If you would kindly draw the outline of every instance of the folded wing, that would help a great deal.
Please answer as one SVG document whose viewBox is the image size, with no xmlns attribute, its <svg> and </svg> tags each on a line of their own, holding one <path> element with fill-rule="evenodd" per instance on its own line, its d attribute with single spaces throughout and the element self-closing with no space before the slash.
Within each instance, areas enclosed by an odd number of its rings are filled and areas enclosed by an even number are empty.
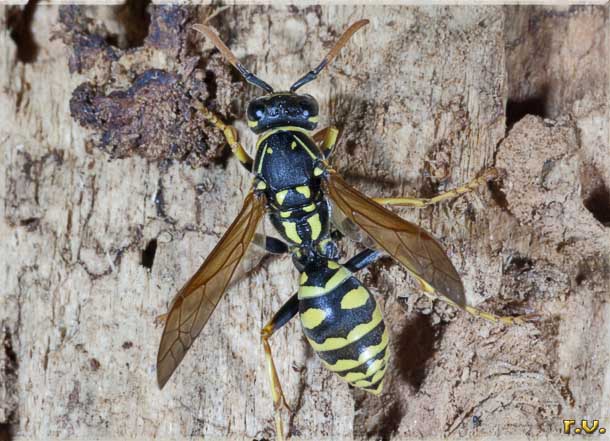
<svg viewBox="0 0 610 441">
<path fill-rule="evenodd" d="M 157 378 L 159 387 L 163 387 L 182 360 L 195 339 L 204 327 L 230 282 L 254 235 L 258 224 L 265 213 L 265 202 L 263 197 L 250 192 L 245 199 L 242 210 L 211 253 L 198 270 L 177 294 L 170 307 L 159 348 L 157 360 Z"/>
<path fill-rule="evenodd" d="M 380 205 L 347 184 L 336 172 L 332 172 L 328 179 L 327 188 L 328 196 L 347 218 L 359 227 L 380 247 L 400 263 L 418 280 L 433 287 L 436 292 L 445 296 L 454 301 L 459 306 L 465 306 L 464 289 L 459 275 L 451 262 L 436 239 L 420 227 L 401 218 L 391 211 Z"/>
</svg>

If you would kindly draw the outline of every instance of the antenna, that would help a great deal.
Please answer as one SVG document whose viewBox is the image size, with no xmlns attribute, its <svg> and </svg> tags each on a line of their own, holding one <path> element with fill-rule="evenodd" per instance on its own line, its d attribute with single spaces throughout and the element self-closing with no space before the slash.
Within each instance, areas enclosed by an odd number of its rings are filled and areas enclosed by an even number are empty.
<svg viewBox="0 0 610 441">
<path fill-rule="evenodd" d="M 318 66 L 313 69 L 297 81 L 291 86 L 290 91 L 293 92 L 309 82 L 314 80 L 320 72 L 335 59 L 339 52 L 352 36 L 358 30 L 369 23 L 369 20 L 363 19 L 352 24 L 341 36 L 339 40 L 324 58 Z"/>
<path fill-rule="evenodd" d="M 211 27 L 201 24 L 196 24 L 191 28 L 203 34 L 211 40 L 214 45 L 220 52 L 227 61 L 237 69 L 247 82 L 264 90 L 269 93 L 273 93 L 273 88 L 268 84 L 247 70 L 214 31 Z"/>
</svg>

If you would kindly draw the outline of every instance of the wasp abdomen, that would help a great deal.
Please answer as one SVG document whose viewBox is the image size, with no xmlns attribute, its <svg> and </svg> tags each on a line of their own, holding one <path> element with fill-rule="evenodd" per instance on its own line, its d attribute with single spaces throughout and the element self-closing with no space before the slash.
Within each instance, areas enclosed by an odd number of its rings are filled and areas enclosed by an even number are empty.
<svg viewBox="0 0 610 441">
<path fill-rule="evenodd" d="M 302 273 L 299 291 L 299 311 L 303 330 L 313 349 L 323 361 L 326 367 L 354 386 L 376 394 L 381 392 L 389 356 L 388 343 L 388 333 L 385 327 L 381 311 L 374 298 L 366 288 L 344 267 L 332 261 L 328 261 L 326 266 L 310 268 Z"/>
</svg>

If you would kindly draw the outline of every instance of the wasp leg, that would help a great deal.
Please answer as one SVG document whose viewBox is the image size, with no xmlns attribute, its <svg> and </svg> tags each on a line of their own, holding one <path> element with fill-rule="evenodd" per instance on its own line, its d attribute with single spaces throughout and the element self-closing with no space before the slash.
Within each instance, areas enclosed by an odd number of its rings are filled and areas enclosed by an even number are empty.
<svg viewBox="0 0 610 441">
<path fill-rule="evenodd" d="M 156 327 L 163 325 L 165 325 L 166 321 L 167 321 L 168 313 L 166 313 L 156 316 L 153 322 Z"/>
<path fill-rule="evenodd" d="M 320 130 L 313 135 L 313 139 L 319 146 L 325 158 L 329 158 L 333 152 L 336 145 L 337 140 L 339 131 L 335 126 L 331 126 Z"/>
<path fill-rule="evenodd" d="M 203 116 L 203 117 L 209 121 L 222 132 L 233 153 L 244 167 L 250 172 L 252 171 L 253 161 L 252 157 L 250 156 L 239 142 L 236 129 L 233 126 L 225 124 L 218 115 L 206 108 L 201 102 L 194 100 L 193 105 Z"/>
<path fill-rule="evenodd" d="M 356 272 L 364 268 L 378 260 L 383 254 L 379 251 L 368 248 L 358 254 L 347 261 L 343 266 L 351 272 Z"/>
<path fill-rule="evenodd" d="M 271 386 L 271 392 L 274 405 L 276 432 L 277 440 L 284 440 L 284 435 L 283 426 L 281 418 L 281 408 L 283 407 L 290 411 L 290 409 L 286 402 L 275 366 L 269 342 L 270 337 L 280 328 L 297 314 L 299 302 L 297 292 L 291 296 L 291 297 L 265 326 L 261 331 L 261 337 L 265 353 L 268 373 Z"/>
<path fill-rule="evenodd" d="M 472 315 L 495 323 L 500 322 L 509 325 L 522 325 L 529 321 L 536 320 L 539 316 L 535 314 L 516 316 L 499 316 L 468 305 L 459 305 L 447 297 L 436 292 L 433 287 L 424 281 L 419 280 L 420 285 L 426 296 L 433 301 L 438 299 L 450 305 L 464 310 Z"/>
<path fill-rule="evenodd" d="M 434 204 L 457 197 L 463 194 L 474 191 L 478 187 L 488 181 L 495 179 L 499 176 L 498 170 L 492 167 L 484 171 L 482 175 L 476 178 L 464 185 L 450 190 L 446 192 L 437 195 L 431 198 L 415 198 L 411 197 L 393 198 L 373 198 L 374 201 L 383 205 L 408 206 L 415 207 L 423 207 Z"/>
<path fill-rule="evenodd" d="M 286 243 L 279 239 L 261 234 L 257 233 L 254 237 L 253 242 L 256 245 L 270 253 L 275 254 L 284 254 L 289 252 L 290 248 Z"/>
</svg>

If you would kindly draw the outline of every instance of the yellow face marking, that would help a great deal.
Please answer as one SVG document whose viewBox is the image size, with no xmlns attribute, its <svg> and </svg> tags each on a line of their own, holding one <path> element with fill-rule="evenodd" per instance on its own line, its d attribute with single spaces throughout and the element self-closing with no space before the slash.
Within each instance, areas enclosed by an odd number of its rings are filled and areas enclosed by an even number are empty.
<svg viewBox="0 0 610 441">
<path fill-rule="evenodd" d="M 306 212 L 311 212 L 315 210 L 316 206 L 316 205 L 312 203 L 312 204 L 306 206 L 301 209 Z"/>
<path fill-rule="evenodd" d="M 367 290 L 363 286 L 359 286 L 359 287 L 350 291 L 344 295 L 341 301 L 341 309 L 352 309 L 360 307 L 366 304 L 369 298 L 369 294 Z"/>
<path fill-rule="evenodd" d="M 273 153 L 273 151 L 271 147 L 267 147 L 266 152 L 266 153 L 271 154 Z"/>
<path fill-rule="evenodd" d="M 296 223 L 292 222 L 290 222 L 284 221 L 286 222 L 282 222 L 286 235 L 290 240 L 298 244 L 302 244 L 302 240 L 298 234 L 296 228 Z"/>
<path fill-rule="evenodd" d="M 324 171 L 324 170 L 318 167 L 315 167 L 313 172 L 315 177 L 322 175 Z"/>
<path fill-rule="evenodd" d="M 327 263 L 327 267 L 330 269 L 339 269 L 340 267 L 340 266 L 337 262 L 330 260 Z"/>
<path fill-rule="evenodd" d="M 298 292 L 298 298 L 308 298 L 321 296 L 326 294 L 339 285 L 352 275 L 345 267 L 340 267 L 336 273 L 328 280 L 324 287 L 308 286 L 303 285 L 302 282 Z"/>
<path fill-rule="evenodd" d="M 307 219 L 308 224 L 311 228 L 311 236 L 312 240 L 316 240 L 319 236 L 322 228 L 319 215 L 317 213 Z"/>
<path fill-rule="evenodd" d="M 370 346 L 360 353 L 358 360 L 344 359 L 340 359 L 334 364 L 330 364 L 322 360 L 323 364 L 330 370 L 334 372 L 339 372 L 355 368 L 361 365 L 375 356 L 385 349 L 387 347 L 389 340 L 388 331 L 386 327 L 381 342 L 377 345 Z"/>
<path fill-rule="evenodd" d="M 311 192 L 309 187 L 307 186 L 299 186 L 294 189 L 297 191 L 297 192 L 303 195 L 307 198 L 309 199 L 311 196 Z"/>
<path fill-rule="evenodd" d="M 296 141 L 292 141 L 291 145 L 290 146 L 293 151 L 297 146 L 297 145 Z"/>
<path fill-rule="evenodd" d="M 317 123 L 319 120 L 319 115 L 315 115 L 317 116 L 312 116 L 308 118 L 308 121 L 313 123 Z"/>
<path fill-rule="evenodd" d="M 324 310 L 316 308 L 310 308 L 300 315 L 301 321 L 303 326 L 308 329 L 313 329 L 318 326 L 323 322 L 326 317 L 326 313 Z"/>
<path fill-rule="evenodd" d="M 253 128 L 257 126 L 258 125 L 258 121 L 254 121 L 248 120 L 247 123 L 250 128 Z"/>
<path fill-rule="evenodd" d="M 351 330 L 346 338 L 340 337 L 329 337 L 323 343 L 318 343 L 308 338 L 308 340 L 315 351 L 320 352 L 338 349 L 342 348 L 360 339 L 373 330 L 382 320 L 382 315 L 378 305 L 373 313 L 371 321 L 367 323 L 362 323 L 356 326 Z"/>
<path fill-rule="evenodd" d="M 280 215 L 283 218 L 287 218 L 291 216 L 292 212 L 290 211 L 282 211 L 281 210 Z"/>
<path fill-rule="evenodd" d="M 282 205 L 288 193 L 288 190 L 283 190 L 276 193 L 276 199 L 278 203 L 278 204 Z"/>
</svg>

